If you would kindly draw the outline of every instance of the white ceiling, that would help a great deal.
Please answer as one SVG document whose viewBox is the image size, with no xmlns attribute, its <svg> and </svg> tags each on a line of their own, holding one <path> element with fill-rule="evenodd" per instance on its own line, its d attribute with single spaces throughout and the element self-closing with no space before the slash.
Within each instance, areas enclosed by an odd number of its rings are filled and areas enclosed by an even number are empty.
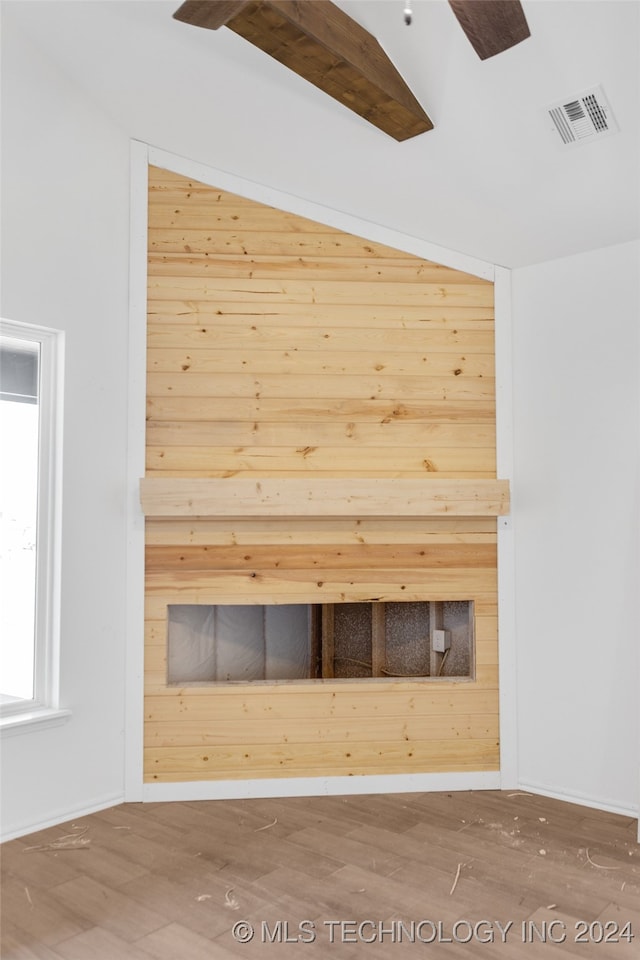
<svg viewBox="0 0 640 960">
<path fill-rule="evenodd" d="M 181 0 L 38 0 L 9 2 L 1 9 L 131 136 L 188 158 L 481 259 L 508 266 L 521 266 L 635 238 L 640 236 L 640 1 L 632 0 L 523 0 L 532 38 L 493 59 L 480 62 L 444 0 L 415 0 L 413 25 L 403 24 L 403 0 L 339 0 L 339 5 L 377 37 L 436 125 L 433 131 L 399 144 L 228 30 L 207 31 L 176 22 L 170 16 Z M 545 112 L 545 107 L 601 82 L 620 127 L 621 133 L 583 146 L 563 147 Z"/>
</svg>

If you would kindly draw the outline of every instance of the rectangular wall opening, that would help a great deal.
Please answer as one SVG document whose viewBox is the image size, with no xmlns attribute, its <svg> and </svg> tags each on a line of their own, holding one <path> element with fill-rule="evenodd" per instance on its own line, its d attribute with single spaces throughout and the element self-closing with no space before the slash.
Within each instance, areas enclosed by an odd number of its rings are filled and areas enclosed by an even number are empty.
<svg viewBox="0 0 640 960">
<path fill-rule="evenodd" d="M 261 605 L 168 605 L 167 682 L 172 685 L 299 680 L 348 679 L 471 679 L 474 675 L 473 601 L 422 601 L 325 604 Z"/>
</svg>

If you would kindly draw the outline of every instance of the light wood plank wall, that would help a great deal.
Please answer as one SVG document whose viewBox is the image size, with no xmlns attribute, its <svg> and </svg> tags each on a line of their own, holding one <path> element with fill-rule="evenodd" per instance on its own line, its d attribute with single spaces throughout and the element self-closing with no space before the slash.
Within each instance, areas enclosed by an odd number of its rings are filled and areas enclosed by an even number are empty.
<svg viewBox="0 0 640 960">
<path fill-rule="evenodd" d="M 147 521 L 145 664 L 145 778 L 146 782 L 487 770 L 498 770 L 497 584 L 495 519 L 473 518 L 333 520 L 310 518 L 293 522 L 273 519 Z M 167 171 L 151 167 L 149 195 L 147 476 L 161 477 L 321 477 L 490 478 L 496 477 L 493 300 L 491 283 L 187 179 Z M 475 607 L 475 678 L 470 681 L 321 681 L 168 687 L 166 683 L 166 606 L 175 603 L 329 603 L 373 600 L 473 600 Z"/>
</svg>

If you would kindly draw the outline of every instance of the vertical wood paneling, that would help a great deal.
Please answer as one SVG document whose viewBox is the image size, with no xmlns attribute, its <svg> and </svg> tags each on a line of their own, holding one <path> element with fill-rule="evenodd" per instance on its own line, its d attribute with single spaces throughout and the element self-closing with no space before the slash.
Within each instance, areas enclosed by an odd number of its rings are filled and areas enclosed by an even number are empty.
<svg viewBox="0 0 640 960">
<path fill-rule="evenodd" d="M 446 518 L 413 522 L 398 520 L 151 521 L 147 525 L 145 716 L 145 780 L 158 781 L 498 769 L 496 526 L 494 520 Z M 483 280 L 153 168 L 150 172 L 149 221 L 147 476 L 394 478 L 495 478 L 495 417 L 492 285 Z M 170 603 L 336 603 L 376 598 L 394 600 L 475 600 L 476 674 L 472 681 L 334 681 L 166 687 L 166 605 Z"/>
</svg>

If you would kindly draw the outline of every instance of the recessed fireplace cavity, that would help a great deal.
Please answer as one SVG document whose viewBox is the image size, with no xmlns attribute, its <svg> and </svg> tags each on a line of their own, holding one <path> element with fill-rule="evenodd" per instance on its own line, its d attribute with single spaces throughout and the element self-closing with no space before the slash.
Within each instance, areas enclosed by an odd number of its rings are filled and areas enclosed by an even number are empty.
<svg viewBox="0 0 640 960">
<path fill-rule="evenodd" d="M 359 603 L 274 605 L 168 605 L 168 685 L 299 680 L 345 679 L 471 679 L 474 675 L 473 601 L 378 602 Z"/>
</svg>

